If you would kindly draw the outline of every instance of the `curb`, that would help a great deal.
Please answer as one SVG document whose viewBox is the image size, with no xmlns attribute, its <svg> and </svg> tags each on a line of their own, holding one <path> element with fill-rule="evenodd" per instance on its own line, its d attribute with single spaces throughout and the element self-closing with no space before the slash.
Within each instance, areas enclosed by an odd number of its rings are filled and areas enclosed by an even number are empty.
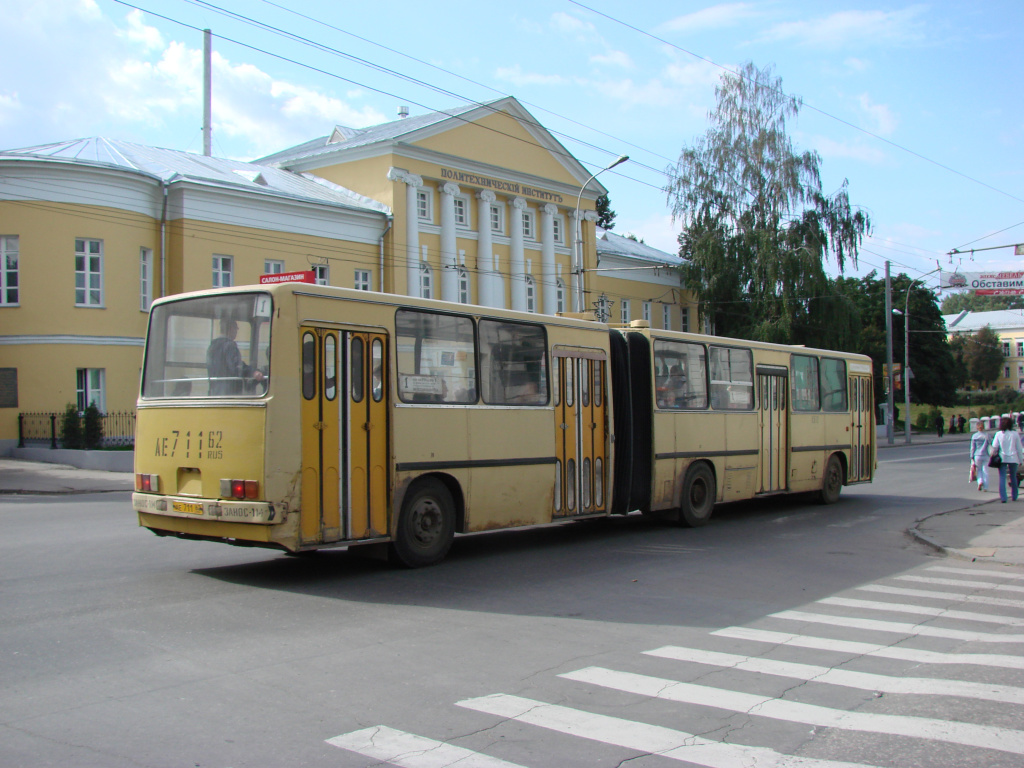
<svg viewBox="0 0 1024 768">
<path fill-rule="evenodd" d="M 935 513 L 916 520 L 913 527 L 906 529 L 906 534 L 915 540 L 949 557 L 970 562 L 983 562 L 1012 567 L 1019 566 L 1020 564 L 997 559 L 994 554 L 990 557 L 973 554 L 968 551 L 943 545 L 917 529 L 919 525 L 932 518 L 971 510 L 994 502 L 994 499 L 981 502 L 976 504 L 958 509 Z"/>
</svg>

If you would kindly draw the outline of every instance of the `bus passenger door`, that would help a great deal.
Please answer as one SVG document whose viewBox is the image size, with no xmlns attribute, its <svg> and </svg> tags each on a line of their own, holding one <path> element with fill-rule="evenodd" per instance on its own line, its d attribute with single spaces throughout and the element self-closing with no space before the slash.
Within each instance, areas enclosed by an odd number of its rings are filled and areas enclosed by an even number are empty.
<svg viewBox="0 0 1024 768">
<path fill-rule="evenodd" d="M 386 335 L 372 333 L 346 333 L 346 368 L 347 394 L 344 399 L 349 410 L 346 439 L 347 472 L 350 479 L 346 501 L 348 538 L 359 539 L 380 537 L 388 534 L 387 492 L 388 488 L 388 404 Z"/>
<path fill-rule="evenodd" d="M 762 370 L 758 371 L 759 418 L 760 430 L 760 484 L 759 493 L 768 493 L 787 490 L 788 456 L 789 441 L 788 436 L 787 377 L 779 373 Z"/>
<path fill-rule="evenodd" d="M 556 479 L 553 514 L 558 518 L 602 511 L 606 508 L 607 468 L 606 447 L 606 360 L 556 355 L 553 359 L 556 442 Z"/>
<path fill-rule="evenodd" d="M 336 330 L 317 327 L 303 327 L 300 331 L 301 369 L 300 373 L 302 466 L 300 535 L 302 544 L 336 541 L 341 537 L 339 505 L 343 479 L 339 451 L 339 442 L 341 418 L 337 376 L 341 334 Z"/>
<path fill-rule="evenodd" d="M 850 465 L 849 470 L 849 481 L 865 481 L 872 479 L 873 465 L 871 448 L 872 442 L 872 418 L 873 400 L 872 378 L 863 376 L 849 376 L 850 394 L 849 401 L 850 405 L 852 425 Z"/>
</svg>

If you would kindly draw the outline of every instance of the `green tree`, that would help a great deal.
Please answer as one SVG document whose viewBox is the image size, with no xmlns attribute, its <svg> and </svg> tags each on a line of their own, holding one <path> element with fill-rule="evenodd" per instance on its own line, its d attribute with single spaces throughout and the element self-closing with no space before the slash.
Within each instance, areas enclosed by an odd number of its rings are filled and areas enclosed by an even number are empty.
<svg viewBox="0 0 1024 768">
<path fill-rule="evenodd" d="M 103 424 L 102 415 L 95 402 L 90 402 L 84 413 L 82 422 L 83 422 L 82 440 L 85 449 L 90 450 L 99 448 L 102 442 L 103 436 Z"/>
<path fill-rule="evenodd" d="M 942 299 L 941 309 L 943 314 L 955 314 L 965 310 L 976 312 L 1024 308 L 1024 296 L 990 296 L 980 295 L 972 291 L 964 291 L 950 294 Z"/>
<path fill-rule="evenodd" d="M 999 378 L 1004 360 L 1001 341 L 998 335 L 987 325 L 973 334 L 962 336 L 965 340 L 963 356 L 970 379 L 976 381 L 981 389 L 987 389 Z"/>
<path fill-rule="evenodd" d="M 611 209 L 609 197 L 606 193 L 596 199 L 597 226 L 607 230 L 612 230 L 614 227 L 614 220 L 617 214 Z"/>
<path fill-rule="evenodd" d="M 785 95 L 770 67 L 760 70 L 748 62 L 738 75 L 727 74 L 716 90 L 717 107 L 711 116 L 712 127 L 692 146 L 682 148 L 678 162 L 667 169 L 670 180 L 665 190 L 675 218 L 684 224 L 679 237 L 683 284 L 697 296 L 701 317 L 710 317 L 716 333 L 775 342 L 803 343 L 812 330 L 822 346 L 837 346 L 851 326 L 831 322 L 837 304 L 830 299 L 831 282 L 824 270 L 824 259 L 832 257 L 841 273 L 848 259 L 855 265 L 859 244 L 870 231 L 869 215 L 851 206 L 846 181 L 831 197 L 821 192 L 820 157 L 816 152 L 797 153 L 786 131 L 787 120 L 798 116 L 801 100 Z"/>
<path fill-rule="evenodd" d="M 62 447 L 69 449 L 81 449 L 83 440 L 81 417 L 75 404 L 68 403 L 61 421 L 62 428 L 61 433 Z"/>
</svg>

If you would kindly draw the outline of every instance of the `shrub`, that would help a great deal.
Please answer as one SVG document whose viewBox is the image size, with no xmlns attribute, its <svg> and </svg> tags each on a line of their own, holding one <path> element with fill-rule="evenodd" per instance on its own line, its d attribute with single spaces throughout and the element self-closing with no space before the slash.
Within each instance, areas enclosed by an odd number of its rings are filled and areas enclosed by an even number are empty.
<svg viewBox="0 0 1024 768">
<path fill-rule="evenodd" d="M 83 425 L 83 441 L 85 449 L 90 450 L 96 449 L 100 447 L 103 439 L 103 424 L 102 415 L 95 403 L 90 403 L 84 412 Z"/>
<path fill-rule="evenodd" d="M 69 449 L 81 449 L 83 441 L 83 431 L 81 418 L 76 406 L 70 402 L 66 407 L 61 423 L 62 447 Z"/>
</svg>

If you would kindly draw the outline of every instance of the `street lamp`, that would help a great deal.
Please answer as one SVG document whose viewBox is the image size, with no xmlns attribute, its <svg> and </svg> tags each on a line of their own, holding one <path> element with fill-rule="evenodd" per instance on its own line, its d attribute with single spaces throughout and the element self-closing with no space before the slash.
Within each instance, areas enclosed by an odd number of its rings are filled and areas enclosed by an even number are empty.
<svg viewBox="0 0 1024 768">
<path fill-rule="evenodd" d="M 940 270 L 936 269 L 910 281 L 907 292 L 904 315 L 905 325 L 905 342 L 903 380 L 905 399 L 905 444 L 911 444 L 912 431 L 910 417 L 910 380 L 909 351 L 909 300 L 914 283 Z"/>
<path fill-rule="evenodd" d="M 582 312 L 584 307 L 584 299 L 583 278 L 584 274 L 580 212 L 580 207 L 583 193 L 587 185 L 600 174 L 629 160 L 628 156 L 622 155 L 611 164 L 591 175 L 581 187 L 577 202 L 575 214 L 575 252 L 576 266 L 574 270 L 577 275 L 577 310 Z"/>
</svg>

